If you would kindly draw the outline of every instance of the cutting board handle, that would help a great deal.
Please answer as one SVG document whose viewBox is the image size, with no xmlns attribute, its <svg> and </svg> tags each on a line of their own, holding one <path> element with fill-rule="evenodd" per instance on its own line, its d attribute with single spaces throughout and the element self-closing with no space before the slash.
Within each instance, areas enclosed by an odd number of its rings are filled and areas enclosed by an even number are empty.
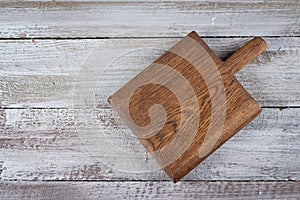
<svg viewBox="0 0 300 200">
<path fill-rule="evenodd" d="M 234 74 L 244 67 L 247 64 L 252 60 L 262 53 L 267 47 L 267 45 L 265 41 L 261 38 L 259 37 L 255 37 L 241 48 L 234 52 L 224 63 L 225 68 L 230 69 L 231 69 L 231 73 Z"/>
</svg>

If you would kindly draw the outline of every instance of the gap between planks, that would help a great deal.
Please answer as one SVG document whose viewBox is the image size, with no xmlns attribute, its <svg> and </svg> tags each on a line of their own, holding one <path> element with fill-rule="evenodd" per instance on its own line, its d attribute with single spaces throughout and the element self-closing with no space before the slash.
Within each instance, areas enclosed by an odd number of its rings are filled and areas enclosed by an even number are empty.
<svg viewBox="0 0 300 200">
<path fill-rule="evenodd" d="M 58 40 L 110 40 L 127 39 L 125 40 L 132 39 L 181 39 L 184 37 L 182 36 L 156 36 L 150 37 L 152 36 L 130 37 L 123 36 L 121 37 L 96 37 L 98 36 L 92 37 L 87 37 L 81 36 L 83 37 L 41 37 L 17 38 L 19 37 L 13 38 L 0 38 L 0 42 L 2 39 L 3 41 L 10 40 Z M 201 36 L 201 38 L 206 39 L 210 39 L 214 38 L 218 39 L 223 38 L 228 39 L 233 38 L 247 38 L 256 37 L 258 36 L 253 35 L 245 36 L 238 35 L 240 36 L 229 36 L 223 35 L 225 36 L 220 35 L 222 36 Z M 261 35 L 258 37 L 268 38 L 285 38 L 296 37 L 294 38 L 300 37 L 300 36 L 296 35 L 287 35 L 279 36 L 265 35 Z"/>
</svg>

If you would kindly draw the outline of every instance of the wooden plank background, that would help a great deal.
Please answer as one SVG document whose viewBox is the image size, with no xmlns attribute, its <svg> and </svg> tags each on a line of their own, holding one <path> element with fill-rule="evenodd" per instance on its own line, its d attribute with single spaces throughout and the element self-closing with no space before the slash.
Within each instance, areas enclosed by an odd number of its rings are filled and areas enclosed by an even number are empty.
<svg viewBox="0 0 300 200">
<path fill-rule="evenodd" d="M 279 0 L 263 1 L 259 0 L 243 1 L 226 0 L 198 1 L 172 1 L 162 2 L 157 0 L 151 1 L 123 1 L 119 2 L 115 1 L 54 1 L 50 0 L 38 1 L 5 1 L 0 3 L 1 11 L 1 22 L 0 35 L 4 38 L 57 37 L 84 37 L 157 37 L 184 36 L 191 30 L 195 30 L 202 36 L 251 36 L 255 35 L 264 36 L 295 36 L 299 35 L 299 0 Z"/>
<path fill-rule="evenodd" d="M 300 2 L 296 0 L 276 1 L 247 0 L 175 1 L 147 1 L 135 0 L 131 1 L 47 0 L 0 0 L 0 180 L 0 199 L 117 199 L 121 198 L 170 199 L 233 199 L 299 199 L 300 195 L 300 43 Z M 125 127 L 119 127 L 108 104 L 104 100 L 121 84 L 115 80 L 125 73 L 131 77 L 193 29 L 198 32 L 219 57 L 225 59 L 234 51 L 250 40 L 252 36 L 263 36 L 269 46 L 265 52 L 237 74 L 238 80 L 263 107 L 263 113 L 224 145 L 180 182 L 176 184 L 171 183 L 161 170 L 140 173 L 132 166 L 126 166 L 127 162 L 139 166 L 149 162 L 137 153 L 130 157 L 128 154 L 110 153 L 111 158 L 121 167 L 128 168 L 130 172 L 120 171 L 103 162 L 105 155 L 97 159 L 87 150 L 93 148 L 98 152 L 106 152 L 105 141 L 113 141 L 115 146 L 124 146 L 124 136 L 115 132 L 129 132 Z M 87 93 L 93 84 L 101 91 L 99 107 L 95 109 L 86 106 L 89 96 L 73 105 L 78 93 Z M 102 133 L 107 139 L 97 144 L 83 144 L 79 134 L 87 130 L 90 137 L 97 141 Z M 142 148 L 133 136 L 125 139 L 131 147 L 143 152 Z M 109 72 L 100 77 L 95 72 L 107 69 L 113 60 L 114 65 Z M 80 78 L 83 72 L 90 79 Z M 131 66 L 142 66 L 128 71 Z"/>
<path fill-rule="evenodd" d="M 169 182 L 82 182 L 79 184 L 75 182 L 60 182 L 56 183 L 50 182 L 44 182 L 40 183 L 32 182 L 10 182 L 0 185 L 0 192 L 7 200 L 16 199 L 56 199 L 60 199 L 73 200 L 90 198 L 91 199 L 113 199 L 117 198 L 120 199 L 126 198 L 133 199 L 169 199 L 171 194 L 173 199 L 177 200 L 184 199 L 232 199 L 233 195 L 237 199 L 245 200 L 246 199 L 270 199 L 274 200 L 290 199 L 290 197 L 299 197 L 300 193 L 300 185 L 294 182 L 224 182 L 208 182 L 201 181 L 197 182 L 181 182 L 175 185 Z"/>
</svg>

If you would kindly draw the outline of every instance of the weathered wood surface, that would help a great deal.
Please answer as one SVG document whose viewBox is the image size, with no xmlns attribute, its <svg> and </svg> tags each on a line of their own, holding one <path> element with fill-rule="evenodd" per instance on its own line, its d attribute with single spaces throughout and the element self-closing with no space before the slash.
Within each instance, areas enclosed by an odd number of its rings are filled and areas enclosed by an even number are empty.
<svg viewBox="0 0 300 200">
<path fill-rule="evenodd" d="M 4 182 L 0 183 L 0 199 L 6 200 L 19 199 L 27 200 L 28 199 L 61 199 L 65 200 L 90 199 L 164 199 L 168 200 L 185 199 L 233 199 L 231 198 L 244 200 L 247 199 L 268 199 L 272 200 L 293 199 L 299 199 L 300 195 L 300 182 L 182 182 L 175 184 L 168 182 Z"/>
<path fill-rule="evenodd" d="M 124 2 L 108 1 L 104 2 L 96 1 L 77 2 L 59 1 L 1 1 L 0 2 L 0 17 L 1 21 L 0 32 L 0 37 L 4 38 L 59 37 L 67 38 L 72 37 L 150 37 L 183 36 L 194 29 L 202 36 L 299 36 L 299 9 L 300 11 L 299 1 L 295 0 L 247 1 L 234 1 L 230 0 L 214 1 L 174 1 L 170 2 L 152 1 L 142 1 Z"/>
<path fill-rule="evenodd" d="M 181 39 L 159 38 L 155 39 L 123 39 L 101 40 L 10 40 L 0 41 L 0 91 L 1 95 L 0 100 L 1 107 L 36 107 L 71 108 L 73 102 L 74 90 L 87 91 L 93 82 L 97 82 L 99 78 L 96 72 L 103 70 L 113 61 L 117 58 L 112 73 L 107 73 L 100 85 L 103 89 L 102 94 L 106 100 L 117 89 L 117 85 L 112 87 L 113 83 L 126 72 L 131 78 L 150 63 L 164 51 Z M 262 106 L 300 106 L 300 64 L 299 60 L 300 54 L 300 41 L 299 37 L 273 38 L 266 38 L 268 50 L 235 75 L 239 81 Z M 216 54 L 223 59 L 247 42 L 251 38 L 203 38 Z M 89 77 L 85 79 L 78 79 L 78 75 L 86 73 Z"/>
<path fill-rule="evenodd" d="M 296 0 L 279 1 L 243 0 L 221 0 L 201 1 L 180 0 L 176 1 L 168 0 L 162 2 L 157 0 L 146 1 L 136 0 L 129 1 L 73 0 L 0 0 L 0 109 L 0 129 L 0 199 L 28 199 L 33 198 L 56 199 L 111 198 L 120 198 L 124 197 L 158 199 L 206 198 L 215 199 L 231 199 L 235 197 L 241 199 L 299 199 L 299 182 L 276 182 L 286 180 L 300 180 L 299 155 L 300 89 L 299 51 L 300 45 L 299 18 L 300 2 Z M 90 113 L 95 113 L 88 109 L 81 109 L 79 105 L 72 110 L 74 90 L 85 91 L 92 85 L 77 77 L 85 69 L 95 70 L 105 68 L 113 59 L 125 53 L 115 64 L 116 72 L 104 78 L 99 86 L 104 88 L 103 96 L 109 96 L 116 88 L 106 87 L 125 72 L 122 66 L 131 64 L 134 69 L 128 73 L 131 77 L 141 69 L 134 68 L 139 65 L 145 66 L 152 61 L 182 37 L 192 30 L 197 31 L 215 52 L 224 59 L 250 39 L 242 36 L 267 36 L 268 49 L 265 53 L 237 74 L 239 81 L 263 107 L 295 107 L 281 110 L 277 108 L 264 108 L 261 116 L 239 133 L 184 179 L 195 181 L 181 182 L 175 185 L 168 182 L 158 182 L 150 180 L 168 180 L 162 171 L 156 171 L 149 173 L 126 173 L 113 169 L 93 157 L 86 149 L 96 146 L 84 146 L 79 138 L 79 132 L 90 130 L 96 142 L 99 141 L 98 133 L 105 133 L 118 145 L 128 145 L 142 152 L 135 138 L 129 137 L 125 140 L 118 128 L 107 104 L 101 105 L 96 118 L 91 117 Z M 146 163 L 146 159 L 137 153 L 131 158 L 128 154 L 111 154 L 117 163 Z M 95 50 L 104 57 L 98 67 L 88 60 Z M 73 182 L 36 182 L 32 180 L 69 180 Z M 106 140 L 95 147 L 102 152 Z M 82 180 L 106 180 L 102 182 L 82 182 Z M 244 180 L 253 181 L 261 180 L 267 182 L 239 182 Z M 12 180 L 27 180 L 31 182 L 12 182 Z M 137 182 L 123 182 L 128 179 L 137 180 Z M 231 180 L 234 182 L 218 182 L 218 180 Z M 73 40 L 69 38 L 85 38 L 81 40 Z M 103 37 L 114 38 L 108 40 L 100 39 Z M 91 83 L 98 77 L 92 76 Z M 58 40 L 58 38 L 68 38 L 67 40 Z M 28 40 L 33 37 L 42 39 Z"/>
<path fill-rule="evenodd" d="M 2 166 L 2 172 L 0 178 L 4 180 L 129 180 L 169 180 L 161 170 L 145 173 L 141 173 L 142 168 L 137 170 L 135 166 L 139 167 L 150 161 L 140 156 L 139 152 L 145 151 L 135 137 L 127 137 L 121 134 L 123 128 L 118 127 L 112 117 L 110 109 L 99 109 L 99 118 L 87 118 L 87 113 L 91 113 L 91 110 L 51 109 L 5 109 L 1 111 L 0 130 L 0 162 Z M 299 130 L 300 108 L 286 109 L 263 109 L 262 114 L 236 135 L 188 175 L 184 180 L 300 180 L 300 143 Z M 118 167 L 132 172 L 128 173 L 123 172 L 102 164 L 106 155 L 110 155 L 110 160 L 115 159 Z M 79 137 L 79 133 L 86 130 L 90 131 L 88 137 L 95 141 L 96 145 L 89 143 L 85 147 Z M 115 147 L 131 144 L 131 151 L 121 153 L 115 152 L 106 153 L 107 147 L 111 152 Z M 86 150 L 94 147 L 95 152 L 102 153 L 102 157 L 95 158 Z"/>
</svg>

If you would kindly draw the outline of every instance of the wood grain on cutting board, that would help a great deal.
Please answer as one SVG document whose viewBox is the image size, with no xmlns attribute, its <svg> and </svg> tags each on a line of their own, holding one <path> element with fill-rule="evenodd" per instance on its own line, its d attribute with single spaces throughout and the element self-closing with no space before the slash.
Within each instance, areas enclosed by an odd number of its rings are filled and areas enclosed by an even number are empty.
<svg viewBox="0 0 300 200">
<path fill-rule="evenodd" d="M 247 195 L 270 199 L 298 198 L 297 189 L 299 185 L 299 116 L 300 88 L 299 37 L 299 0 L 281 1 L 243 1 L 222 0 L 212 1 L 131 1 L 69 1 L 61 0 L 57 1 L 39 0 L 28 1 L 12 0 L 1 0 L 0 53 L 0 102 L 2 108 L 0 114 L 0 168 L 1 186 L 5 191 L 1 197 L 5 199 L 13 198 L 11 187 L 18 198 L 55 196 L 65 199 L 78 197 L 95 198 L 100 197 L 115 198 L 106 193 L 110 187 L 113 193 L 125 196 L 152 198 L 164 198 L 167 194 L 171 199 L 192 198 L 206 197 L 229 199 L 233 197 L 245 199 Z M 83 109 L 72 109 L 73 86 L 77 84 L 91 86 L 84 81 L 76 79 L 78 73 L 84 64 L 93 66 L 85 61 L 92 49 L 96 49 L 109 60 L 110 56 L 136 49 L 140 49 L 129 55 L 127 65 L 132 62 L 143 65 L 156 59 L 163 51 L 150 51 L 146 48 L 166 50 L 192 30 L 196 30 L 217 55 L 224 60 L 233 52 L 255 36 L 264 36 L 268 44 L 268 50 L 235 75 L 242 85 L 263 107 L 263 113 L 188 175 L 180 185 L 167 185 L 159 180 L 169 180 L 161 171 L 146 173 L 127 173 L 116 171 L 94 160 L 92 156 L 83 149 L 77 133 L 79 126 L 92 129 L 100 123 L 105 127 L 98 132 L 113 132 L 116 126 L 108 104 L 103 104 L 100 110 L 103 121 L 99 122 L 97 118 L 75 120 L 76 116 L 94 111 Z M 126 73 L 120 64 L 117 70 L 105 77 L 106 82 L 101 83 L 107 97 L 110 92 L 109 86 L 116 75 Z M 44 187 L 42 183 L 34 180 L 58 180 Z M 83 180 L 104 181 L 90 183 L 83 192 Z M 119 163 L 124 163 L 127 158 L 122 155 L 113 155 L 119 158 Z M 105 58 L 103 64 L 92 68 L 96 70 L 105 67 Z M 72 184 L 59 182 L 61 180 L 70 180 Z M 96 137 L 97 132 L 92 131 L 91 137 Z M 30 182 L 14 182 L 6 183 L 13 180 Z M 67 192 L 59 192 L 58 187 Z M 134 76 L 137 72 L 129 72 Z M 217 180 L 230 181 L 225 183 Z M 92 75 L 91 80 L 97 80 Z M 82 86 L 82 91 L 88 90 Z"/>
</svg>

